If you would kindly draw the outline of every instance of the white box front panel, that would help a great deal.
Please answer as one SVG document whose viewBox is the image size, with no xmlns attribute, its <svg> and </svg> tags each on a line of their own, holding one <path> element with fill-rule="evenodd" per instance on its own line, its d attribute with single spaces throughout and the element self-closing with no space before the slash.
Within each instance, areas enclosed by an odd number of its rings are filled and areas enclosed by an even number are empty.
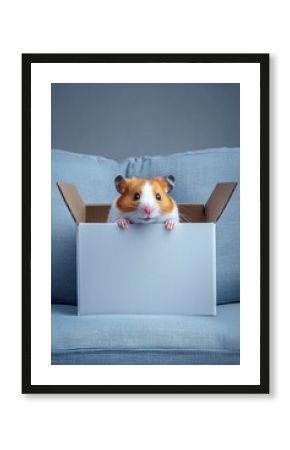
<svg viewBox="0 0 290 450">
<path fill-rule="evenodd" d="M 114 224 L 80 224 L 78 228 L 77 243 L 78 277 L 78 314 L 185 314 L 212 315 L 216 314 L 216 261 L 215 224 L 192 223 L 190 224 L 178 224 L 174 231 L 167 231 L 162 224 L 142 225 L 131 225 L 128 230 L 121 230 Z"/>
</svg>

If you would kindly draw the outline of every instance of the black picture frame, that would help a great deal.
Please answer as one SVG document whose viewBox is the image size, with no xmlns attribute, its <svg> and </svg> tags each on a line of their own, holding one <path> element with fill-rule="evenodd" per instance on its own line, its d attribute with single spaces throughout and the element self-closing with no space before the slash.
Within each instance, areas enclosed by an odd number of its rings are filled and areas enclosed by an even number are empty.
<svg viewBox="0 0 290 450">
<path fill-rule="evenodd" d="M 269 393 L 269 54 L 22 54 L 22 208 L 22 393 L 54 393 L 135 394 L 190 394 L 231 393 L 248 394 Z M 256 63 L 260 64 L 260 225 L 260 361 L 260 385 L 255 385 L 110 385 L 31 385 L 31 378 L 31 64 L 37 63 L 165 63 Z"/>
</svg>

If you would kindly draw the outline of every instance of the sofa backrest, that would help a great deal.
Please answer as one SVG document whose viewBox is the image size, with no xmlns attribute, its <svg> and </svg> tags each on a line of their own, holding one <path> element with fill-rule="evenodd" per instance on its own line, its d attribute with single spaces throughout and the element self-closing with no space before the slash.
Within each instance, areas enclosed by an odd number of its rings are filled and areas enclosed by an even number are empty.
<svg viewBox="0 0 290 450">
<path fill-rule="evenodd" d="M 239 194 L 240 190 L 239 181 L 239 167 L 240 155 L 239 148 L 218 148 L 174 154 L 169 156 L 148 156 L 128 159 L 119 163 L 113 160 L 97 156 L 83 155 L 57 150 L 52 150 L 52 285 L 52 302 L 57 303 L 65 303 L 76 304 L 76 255 L 75 238 L 76 226 L 55 184 L 60 181 L 73 183 L 78 189 L 86 203 L 111 203 L 117 194 L 115 190 L 114 179 L 117 175 L 144 177 L 164 176 L 172 174 L 175 178 L 175 187 L 171 194 L 177 202 L 205 203 L 216 184 L 222 181 L 238 181 L 238 186 L 229 203 L 217 224 L 217 300 L 219 304 L 240 300 L 240 240 L 239 233 L 240 221 Z"/>
</svg>

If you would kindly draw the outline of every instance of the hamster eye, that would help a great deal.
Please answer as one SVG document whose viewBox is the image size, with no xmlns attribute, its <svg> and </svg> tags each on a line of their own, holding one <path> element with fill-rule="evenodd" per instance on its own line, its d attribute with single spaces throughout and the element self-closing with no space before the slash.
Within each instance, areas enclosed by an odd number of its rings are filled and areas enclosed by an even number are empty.
<svg viewBox="0 0 290 450">
<path fill-rule="evenodd" d="M 156 198 L 159 202 L 161 200 L 161 196 L 158 192 L 156 195 Z"/>
<path fill-rule="evenodd" d="M 134 200 L 139 200 L 140 198 L 140 194 L 139 193 L 135 193 L 134 198 Z"/>
</svg>

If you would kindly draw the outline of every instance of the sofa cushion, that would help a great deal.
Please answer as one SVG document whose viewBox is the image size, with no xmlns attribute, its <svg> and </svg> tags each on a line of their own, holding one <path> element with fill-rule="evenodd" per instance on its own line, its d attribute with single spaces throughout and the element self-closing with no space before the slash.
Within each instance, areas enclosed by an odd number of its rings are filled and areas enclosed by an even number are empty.
<svg viewBox="0 0 290 450">
<path fill-rule="evenodd" d="M 239 364 L 240 334 L 240 324 L 239 303 L 218 306 L 217 316 L 157 316 L 143 315 L 137 316 L 115 315 L 77 316 L 77 308 L 69 305 L 52 305 L 52 333 L 51 337 L 52 353 L 52 364 Z"/>
<path fill-rule="evenodd" d="M 240 297 L 240 210 L 239 206 L 240 192 L 239 182 L 240 178 L 240 153 L 239 148 L 219 148 L 173 154 L 169 156 L 148 156 L 128 159 L 127 176 L 148 177 L 174 175 L 175 179 L 175 186 L 171 194 L 177 202 L 205 203 L 209 197 L 216 184 L 223 181 L 237 181 L 238 185 L 230 201 L 218 222 L 216 230 L 217 250 L 217 300 L 218 304 L 234 301 L 239 301 Z"/>
<path fill-rule="evenodd" d="M 57 150 L 52 150 L 52 157 L 51 176 L 52 206 L 52 242 L 51 279 L 52 301 L 56 303 L 61 301 L 63 303 L 76 304 L 76 240 L 75 238 L 76 226 L 58 190 L 56 183 L 61 181 L 73 183 L 77 188 L 86 203 L 105 203 L 112 202 L 116 195 L 113 179 L 119 174 L 125 175 L 126 164 L 117 162 L 113 160 L 97 156 L 83 155 Z"/>
<path fill-rule="evenodd" d="M 100 156 L 83 155 L 57 150 L 52 150 L 52 287 L 52 301 L 76 304 L 76 259 L 75 236 L 76 226 L 56 186 L 57 181 L 70 182 L 76 185 L 86 203 L 110 203 L 115 198 L 116 193 L 113 181 L 116 175 L 148 177 L 172 174 L 176 177 L 176 184 L 172 194 L 177 202 L 206 202 L 216 183 L 222 181 L 239 181 L 239 148 L 221 148 L 174 154 L 169 156 L 154 156 L 131 158 L 120 163 Z M 240 300 L 239 279 L 239 184 L 231 200 L 217 224 L 217 301 L 219 304 Z"/>
</svg>

